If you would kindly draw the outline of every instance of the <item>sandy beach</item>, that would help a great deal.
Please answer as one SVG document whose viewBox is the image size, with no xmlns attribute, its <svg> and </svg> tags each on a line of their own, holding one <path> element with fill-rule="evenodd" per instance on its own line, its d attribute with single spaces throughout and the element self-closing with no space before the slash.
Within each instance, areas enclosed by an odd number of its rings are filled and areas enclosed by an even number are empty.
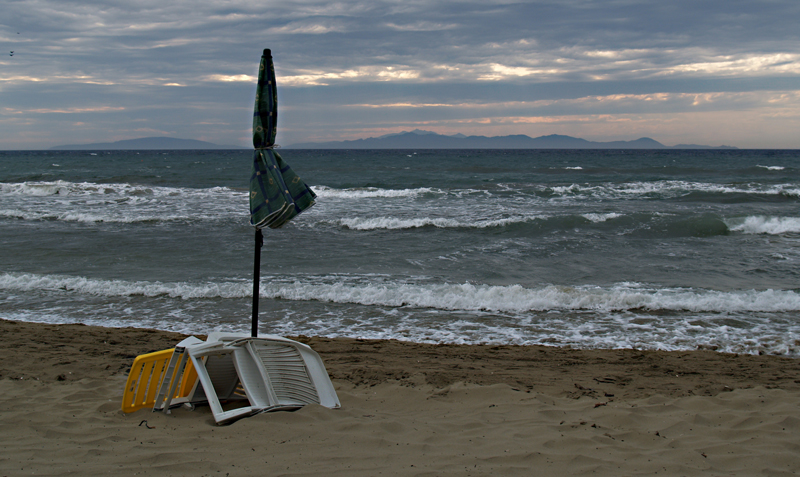
<svg viewBox="0 0 800 477">
<path fill-rule="evenodd" d="M 721 354 L 710 350 L 667 352 L 627 350 L 577 350 L 532 346 L 427 345 L 402 342 L 298 337 L 320 352 L 343 405 L 338 411 L 310 405 L 299 411 L 261 414 L 224 427 L 216 426 L 208 408 L 176 409 L 169 415 L 143 410 L 125 415 L 119 409 L 127 371 L 136 355 L 174 346 L 184 336 L 161 331 L 0 321 L 0 440 L 0 476 L 33 475 L 185 475 L 236 476 L 259 475 L 485 475 L 794 475 L 800 472 L 800 361 L 781 357 Z"/>
</svg>

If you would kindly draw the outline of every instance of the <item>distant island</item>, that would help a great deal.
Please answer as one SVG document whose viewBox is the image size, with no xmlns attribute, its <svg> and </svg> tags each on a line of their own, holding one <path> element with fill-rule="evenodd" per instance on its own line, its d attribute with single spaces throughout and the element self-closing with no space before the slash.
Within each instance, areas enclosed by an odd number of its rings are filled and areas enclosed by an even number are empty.
<svg viewBox="0 0 800 477">
<path fill-rule="evenodd" d="M 178 149 L 189 150 L 215 149 L 219 150 L 244 149 L 238 146 L 231 146 L 219 145 L 205 141 L 190 139 L 184 139 L 168 137 L 147 137 L 143 138 L 123 140 L 107 143 L 97 143 L 73 145 L 63 145 L 51 147 L 50 150 L 174 150 Z"/>
<path fill-rule="evenodd" d="M 293 144 L 284 147 L 298 149 L 738 149 L 731 146 L 710 146 L 687 144 L 681 144 L 674 146 L 666 146 L 650 138 L 645 137 L 629 141 L 596 142 L 569 136 L 556 134 L 532 138 L 526 135 L 515 135 L 490 137 L 482 136 L 466 136 L 462 134 L 446 135 L 417 129 L 417 130 L 363 139 L 340 141 Z"/>
<path fill-rule="evenodd" d="M 629 141 L 618 141 L 600 142 L 556 134 L 532 138 L 526 135 L 515 135 L 490 137 L 482 136 L 467 136 L 462 134 L 446 135 L 417 129 L 416 130 L 363 139 L 341 141 L 300 143 L 283 147 L 295 149 L 738 149 L 731 146 L 709 146 L 689 144 L 666 146 L 650 138 L 645 137 Z M 51 150 L 205 150 L 213 149 L 222 150 L 247 149 L 239 146 L 220 145 L 200 140 L 165 137 L 148 137 L 104 143 L 53 146 Z"/>
</svg>

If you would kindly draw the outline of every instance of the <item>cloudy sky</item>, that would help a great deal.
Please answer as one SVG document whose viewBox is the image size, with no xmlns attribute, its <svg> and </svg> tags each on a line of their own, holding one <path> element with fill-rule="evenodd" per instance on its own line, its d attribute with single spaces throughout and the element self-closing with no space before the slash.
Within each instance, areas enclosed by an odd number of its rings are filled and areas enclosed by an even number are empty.
<svg viewBox="0 0 800 477">
<path fill-rule="evenodd" d="M 249 146 L 256 75 L 262 49 L 273 49 L 279 92 L 279 144 L 363 138 L 419 128 L 441 133 L 494 136 L 564 134 L 594 140 L 632 140 L 646 135 L 668 145 L 690 143 L 757 148 L 800 148 L 800 0 L 686 0 L 648 1 L 626 0 L 481 1 L 423 0 L 264 1 L 254 0 L 0 0 L 0 131 L 0 149 L 43 149 L 51 146 L 157 136 L 200 139 L 226 145 Z"/>
</svg>

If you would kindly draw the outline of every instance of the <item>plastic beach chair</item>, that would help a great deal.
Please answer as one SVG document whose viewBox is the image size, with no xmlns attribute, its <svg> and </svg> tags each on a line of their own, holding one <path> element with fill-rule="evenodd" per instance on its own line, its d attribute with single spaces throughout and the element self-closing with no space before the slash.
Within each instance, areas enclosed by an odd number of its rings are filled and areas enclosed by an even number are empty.
<svg viewBox="0 0 800 477">
<path fill-rule="evenodd" d="M 214 332 L 208 335 L 206 343 L 195 337 L 190 337 L 180 342 L 176 347 L 168 364 L 168 374 L 172 378 L 162 380 L 158 392 L 153 401 L 153 411 L 162 411 L 168 414 L 172 408 L 185 404 L 193 405 L 208 402 L 204 388 L 199 379 L 197 369 L 190 358 L 187 349 L 196 346 L 216 343 L 218 345 L 245 336 Z M 246 399 L 244 392 L 239 385 L 239 379 L 230 353 L 215 353 L 204 357 L 202 361 L 201 372 L 206 375 L 212 384 L 213 393 L 217 401 L 229 401 Z M 181 382 L 181 392 L 176 394 L 174 390 L 177 382 Z M 180 377 L 185 372 L 189 377 Z M 168 395 L 173 397 L 167 399 Z"/>
<path fill-rule="evenodd" d="M 167 412 L 177 402 L 200 402 L 198 391 L 201 387 L 218 425 L 227 424 L 239 419 L 259 413 L 280 410 L 294 410 L 309 404 L 318 404 L 330 408 L 339 408 L 340 404 L 330 379 L 318 354 L 304 344 L 275 335 L 253 338 L 214 333 L 209 336 L 209 341 L 188 343 L 177 347 L 172 359 L 177 370 L 164 376 L 171 376 L 162 383 L 153 410 Z M 191 364 L 197 372 L 199 385 L 185 398 L 175 396 L 176 383 L 181 379 L 181 368 L 187 368 Z M 223 410 L 222 401 L 246 399 L 250 405 L 228 410 Z"/>
<path fill-rule="evenodd" d="M 123 396 L 121 410 L 126 413 L 130 413 L 146 407 L 152 407 L 156 401 L 156 391 L 160 383 L 164 381 L 165 376 L 170 373 L 170 380 L 180 384 L 173 391 L 173 398 L 180 400 L 190 395 L 196 387 L 197 375 L 193 366 L 186 367 L 179 378 L 175 379 L 175 367 L 170 365 L 175 350 L 174 348 L 138 356 L 134 361 L 128 376 Z"/>
<path fill-rule="evenodd" d="M 234 349 L 234 362 L 246 393 L 265 401 L 271 406 L 295 406 L 315 403 L 330 408 L 340 408 L 340 403 L 320 356 L 306 345 L 279 336 L 271 336 L 262 338 L 245 338 L 230 342 L 226 346 Z"/>
<path fill-rule="evenodd" d="M 192 336 L 183 340 L 176 345 L 160 381 L 160 385 L 152 403 L 154 411 L 161 410 L 169 414 L 170 408 L 186 403 L 192 404 L 205 401 L 205 395 L 202 388 L 198 388 L 199 381 L 196 367 L 188 359 L 187 348 L 205 343 L 197 338 Z M 229 375 L 231 370 L 223 368 L 220 373 L 222 376 Z M 231 383 L 231 387 L 237 386 L 235 381 Z"/>
</svg>

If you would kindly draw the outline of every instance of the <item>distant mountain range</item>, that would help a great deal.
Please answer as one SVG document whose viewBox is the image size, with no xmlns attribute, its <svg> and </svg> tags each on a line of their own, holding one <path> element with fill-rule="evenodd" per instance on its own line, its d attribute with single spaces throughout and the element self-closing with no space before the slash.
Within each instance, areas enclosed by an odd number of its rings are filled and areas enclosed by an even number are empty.
<svg viewBox="0 0 800 477">
<path fill-rule="evenodd" d="M 123 140 L 107 143 L 97 143 L 74 145 L 63 145 L 51 147 L 50 150 L 149 150 L 202 149 L 243 149 L 243 147 L 219 145 L 209 142 L 191 139 L 185 139 L 166 137 L 147 137 L 145 138 Z"/>
<path fill-rule="evenodd" d="M 417 129 L 417 130 L 364 139 L 341 141 L 293 144 L 285 147 L 299 149 L 737 149 L 731 146 L 722 146 L 718 147 L 688 144 L 681 144 L 674 146 L 666 146 L 650 138 L 645 137 L 630 141 L 597 142 L 569 136 L 556 134 L 532 138 L 526 135 L 515 135 L 488 137 L 484 136 L 446 135 Z"/>
<path fill-rule="evenodd" d="M 596 142 L 564 135 L 551 135 L 532 138 L 526 135 L 515 135 L 488 137 L 484 136 L 446 135 L 420 129 L 364 139 L 341 141 L 292 144 L 284 148 L 303 149 L 737 149 L 731 146 L 720 146 L 716 147 L 690 144 L 681 144 L 674 146 L 666 146 L 650 138 L 645 137 L 630 141 Z M 166 137 L 149 137 L 104 143 L 53 146 L 51 150 L 143 150 L 206 149 L 247 149 L 239 146 L 220 145 L 204 141 Z"/>
</svg>

